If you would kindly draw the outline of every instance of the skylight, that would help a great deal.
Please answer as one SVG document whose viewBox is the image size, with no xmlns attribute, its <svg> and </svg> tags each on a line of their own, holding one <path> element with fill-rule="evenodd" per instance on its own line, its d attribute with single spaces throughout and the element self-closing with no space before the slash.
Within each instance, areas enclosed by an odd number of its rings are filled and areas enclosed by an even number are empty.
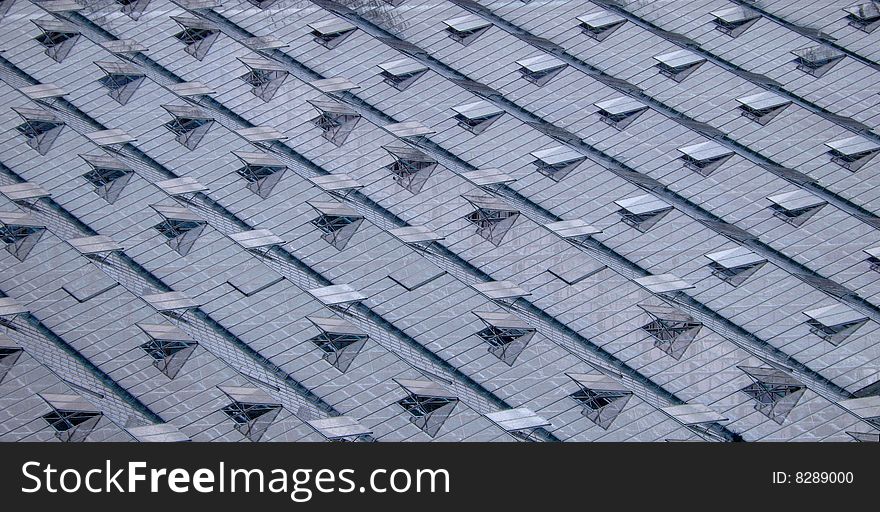
<svg viewBox="0 0 880 512">
<path fill-rule="evenodd" d="M 710 260 L 710 266 L 713 275 L 734 286 L 738 286 L 754 274 L 767 263 L 767 260 L 744 247 L 733 248 L 704 255 Z"/>
<path fill-rule="evenodd" d="M 477 227 L 477 234 L 495 245 L 499 245 L 519 216 L 519 211 L 509 206 L 502 200 L 494 196 L 482 195 L 462 195 L 475 209 L 464 218 Z"/>
<path fill-rule="evenodd" d="M 861 136 L 855 136 L 834 141 L 826 142 L 825 145 L 829 147 L 833 162 L 849 170 L 854 172 L 858 170 L 866 164 L 880 152 L 880 144 Z"/>
<path fill-rule="evenodd" d="M 419 428 L 431 437 L 435 437 L 458 403 L 458 398 L 439 384 L 430 381 L 394 379 L 403 389 L 406 393 L 405 397 L 397 402 L 408 414 L 410 422 Z"/>
<path fill-rule="evenodd" d="M 654 346 L 661 350 L 674 359 L 679 360 L 696 337 L 702 326 L 701 322 L 671 306 L 658 306 L 646 304 L 639 304 L 639 307 L 647 313 L 652 320 L 641 328 L 654 338 Z"/>
<path fill-rule="evenodd" d="M 620 215 L 624 223 L 642 232 L 646 232 L 655 225 L 673 209 L 672 205 L 650 194 L 646 194 L 635 197 L 614 201 L 620 209 L 616 212 Z"/>
<path fill-rule="evenodd" d="M 492 104 L 483 100 L 476 102 L 458 106 L 452 108 L 456 113 L 455 119 L 458 121 L 459 126 L 475 134 L 479 134 L 484 131 L 503 115 L 504 111 Z"/>
<path fill-rule="evenodd" d="M 64 442 L 84 442 L 88 436 L 94 429 L 103 416 L 101 412 L 79 395 L 61 394 L 50 394 L 44 393 L 39 395 L 50 407 L 52 411 L 42 416 L 43 418 L 55 432 L 55 437 Z"/>
<path fill-rule="evenodd" d="M 835 345 L 839 344 L 868 321 L 867 317 L 847 306 L 842 304 L 836 304 L 802 312 L 808 317 L 807 323 L 810 327 L 810 332 Z"/>
<path fill-rule="evenodd" d="M 604 430 L 608 429 L 623 410 L 633 395 L 632 391 L 628 390 L 624 386 L 608 376 L 595 374 L 570 373 L 566 375 L 578 385 L 579 390 L 569 396 L 583 406 L 581 412 L 583 416 L 589 419 Z"/>
<path fill-rule="evenodd" d="M 274 188 L 282 178 L 287 168 L 284 164 L 268 153 L 235 151 L 233 153 L 241 162 L 244 166 L 236 170 L 237 174 L 246 180 L 248 189 L 263 199 L 268 198 Z"/>
<path fill-rule="evenodd" d="M 446 30 L 450 38 L 464 45 L 470 44 L 491 27 L 492 23 L 475 14 L 468 14 L 468 15 L 442 21 L 447 26 Z"/>
<path fill-rule="evenodd" d="M 538 86 L 545 85 L 562 71 L 568 64 L 555 57 L 545 54 L 539 56 L 517 61 L 516 64 L 520 66 L 519 71 L 525 79 Z"/>
<path fill-rule="evenodd" d="M 62 131 L 65 124 L 62 120 L 53 113 L 40 109 L 21 107 L 13 107 L 13 110 L 21 117 L 24 122 L 16 127 L 17 131 L 26 137 L 27 144 L 41 155 L 46 155 L 50 150 L 53 144 Z"/>
<path fill-rule="evenodd" d="M 682 159 L 686 167 L 704 176 L 708 176 L 722 165 L 734 155 L 733 151 L 713 141 L 705 142 L 679 148 L 678 150 L 683 154 Z"/>
<path fill-rule="evenodd" d="M 6 250 L 20 261 L 24 261 L 46 230 L 45 225 L 39 222 L 30 215 L 26 213 L 0 211 L 0 240 L 5 246 Z"/>
<path fill-rule="evenodd" d="M 319 116 L 311 121 L 317 126 L 322 129 L 322 136 L 329 141 L 337 146 L 343 145 L 348 136 L 354 129 L 361 117 L 357 112 L 350 107 L 342 103 L 332 100 L 309 100 L 309 103 L 319 112 Z"/>
<path fill-rule="evenodd" d="M 195 149 L 207 133 L 214 122 L 213 116 L 198 108 L 190 106 L 162 105 L 162 108 L 174 117 L 173 120 L 165 124 L 165 127 L 175 135 L 178 142 L 191 150 Z"/>
<path fill-rule="evenodd" d="M 538 429 L 552 426 L 549 421 L 538 415 L 528 408 L 520 407 L 521 408 L 509 409 L 484 414 L 493 422 L 516 437 L 526 441 L 530 441 L 534 439 L 534 432 Z"/>
<path fill-rule="evenodd" d="M 403 58 L 379 65 L 386 83 L 401 91 L 405 90 L 427 71 L 427 67 L 410 58 Z"/>
<path fill-rule="evenodd" d="M 187 255 L 200 235 L 208 224 L 204 219 L 183 207 L 178 206 L 150 205 L 164 220 L 153 227 L 167 239 L 166 243 L 169 247 L 183 256 Z"/>
<path fill-rule="evenodd" d="M 511 367 L 519 355 L 526 347 L 535 334 L 536 330 L 512 314 L 504 312 L 483 312 L 475 311 L 474 313 L 486 326 L 476 334 L 489 345 L 488 351 Z"/>
<path fill-rule="evenodd" d="M 827 46 L 819 45 L 791 51 L 797 58 L 797 69 L 803 71 L 816 77 L 821 77 L 833 68 L 836 63 L 842 60 L 846 56 L 843 52 Z"/>
<path fill-rule="evenodd" d="M 714 17 L 715 29 L 732 37 L 737 37 L 743 33 L 760 19 L 760 14 L 746 7 L 733 7 L 725 9 L 711 12 L 710 14 Z"/>
<path fill-rule="evenodd" d="M 706 62 L 706 59 L 688 50 L 677 50 L 672 52 L 655 56 L 654 59 L 658 62 L 657 66 L 662 74 L 678 82 L 682 81 L 688 76 L 698 69 L 702 64 Z"/>
<path fill-rule="evenodd" d="M 4 379 L 11 370 L 20 357 L 23 351 L 22 347 L 16 343 L 6 335 L 0 332 L 0 384 L 2 384 Z"/>
<path fill-rule="evenodd" d="M 862 31 L 868 33 L 873 32 L 880 24 L 880 3 L 873 1 L 867 2 L 847 7 L 843 10 L 847 13 L 847 19 L 849 19 L 849 25 Z"/>
<path fill-rule="evenodd" d="M 270 101 L 284 82 L 289 73 L 284 67 L 279 64 L 260 57 L 239 57 L 238 60 L 246 67 L 248 71 L 240 77 L 244 82 L 251 86 L 251 92 L 260 99 L 266 102 Z"/>
<path fill-rule="evenodd" d="M 184 317 L 188 311 L 199 307 L 200 303 L 193 299 L 183 292 L 172 291 L 168 292 L 143 295 L 141 298 L 154 309 L 160 313 L 168 317 L 177 321 L 185 321 Z"/>
<path fill-rule="evenodd" d="M 42 35 L 35 37 L 36 41 L 46 48 L 44 53 L 57 62 L 61 63 L 68 55 L 80 37 L 80 31 L 74 24 L 55 18 L 51 19 L 42 19 L 30 20 L 42 31 Z"/>
<path fill-rule="evenodd" d="M 793 226 L 798 227 L 802 225 L 813 216 L 828 203 L 804 189 L 794 191 L 767 197 L 771 204 L 774 216 Z"/>
<path fill-rule="evenodd" d="M 614 13 L 607 11 L 600 11 L 586 15 L 577 17 L 583 33 L 597 41 L 603 41 L 626 23 L 626 19 Z"/>
<path fill-rule="evenodd" d="M 634 99 L 627 97 L 620 97 L 593 104 L 597 109 L 602 121 L 607 124 L 620 130 L 624 129 L 648 109 L 648 106 Z"/>
<path fill-rule="evenodd" d="M 321 238 L 338 250 L 343 250 L 362 224 L 364 217 L 348 206 L 342 203 L 336 202 L 311 201 L 307 203 L 320 215 L 311 221 L 322 233 Z"/>
<path fill-rule="evenodd" d="M 115 158 L 104 154 L 92 155 L 79 155 L 92 169 L 82 176 L 94 187 L 94 192 L 100 197 L 111 204 L 119 198 L 123 190 L 134 174 L 132 169 Z"/>
<path fill-rule="evenodd" d="M 219 386 L 220 389 L 232 402 L 221 409 L 234 423 L 236 430 L 252 441 L 259 441 L 263 435 L 281 411 L 282 406 L 261 389 L 250 387 Z"/>
<path fill-rule="evenodd" d="M 149 337 L 149 341 L 139 346 L 152 360 L 155 367 L 169 378 L 173 380 L 196 348 L 197 342 L 176 326 L 165 324 L 154 324 L 140 323 L 136 325 Z"/>
<path fill-rule="evenodd" d="M 402 187 L 414 194 L 418 194 L 421 190 L 434 170 L 437 166 L 437 161 L 422 151 L 409 146 L 397 145 L 390 145 L 382 147 L 396 159 L 386 167 L 393 175 L 394 180 Z"/>
<path fill-rule="evenodd" d="M 321 317 L 306 317 L 319 330 L 319 334 L 309 340 L 323 352 L 323 359 L 343 373 L 348 369 L 369 338 L 367 334 L 347 321 L 336 317 L 325 318 Z"/>
<path fill-rule="evenodd" d="M 340 18 L 334 18 L 308 24 L 315 41 L 328 49 L 333 49 L 350 36 L 356 30 L 356 26 Z"/>
<path fill-rule="evenodd" d="M 173 36 L 185 45 L 184 51 L 200 61 L 204 59 L 211 47 L 219 36 L 220 30 L 218 26 L 203 19 L 190 16 L 172 16 L 171 18 L 179 25 L 182 30 Z"/>
<path fill-rule="evenodd" d="M 765 125 L 781 113 L 781 112 L 792 102 L 772 92 L 766 91 L 757 94 L 737 99 L 740 104 L 741 115 L 750 119 L 761 125 Z"/>
<path fill-rule="evenodd" d="M 362 437 L 371 435 L 373 432 L 359 423 L 356 419 L 348 416 L 336 416 L 320 419 L 308 420 L 308 424 L 330 441 L 355 441 Z"/>
<path fill-rule="evenodd" d="M 108 95 L 120 104 L 125 105 L 131 98 L 140 85 L 143 83 L 146 78 L 145 74 L 138 68 L 131 64 L 119 62 L 106 62 L 98 61 L 94 63 L 105 73 L 105 77 L 99 80 L 102 85 L 109 90 Z"/>
<path fill-rule="evenodd" d="M 121 5 L 121 11 L 133 20 L 137 21 L 145 11 L 151 0 L 114 0 L 117 4 Z"/>
<path fill-rule="evenodd" d="M 123 247 L 108 236 L 102 235 L 93 236 L 69 239 L 67 242 L 82 255 L 91 259 L 103 262 L 113 253 L 122 251 Z"/>
<path fill-rule="evenodd" d="M 774 421 L 781 425 L 798 402 L 806 390 L 806 386 L 795 378 L 780 370 L 772 368 L 752 367 L 738 367 L 749 376 L 753 383 L 740 390 L 755 401 L 755 409 Z"/>
<path fill-rule="evenodd" d="M 533 163 L 541 173 L 555 181 L 559 181 L 580 165 L 586 158 L 583 154 L 571 148 L 564 146 L 558 146 L 551 148 L 532 152 L 531 155 L 536 159 Z"/>
<path fill-rule="evenodd" d="M 27 207 L 34 207 L 40 199 L 51 197 L 51 194 L 38 184 L 30 182 L 22 182 L 13 184 L 0 186 L 0 193 L 16 204 Z"/>
</svg>

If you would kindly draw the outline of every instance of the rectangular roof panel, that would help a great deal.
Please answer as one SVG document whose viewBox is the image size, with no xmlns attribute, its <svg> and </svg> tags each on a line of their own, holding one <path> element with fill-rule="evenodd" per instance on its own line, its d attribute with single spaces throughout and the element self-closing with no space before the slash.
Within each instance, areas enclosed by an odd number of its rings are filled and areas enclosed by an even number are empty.
<svg viewBox="0 0 880 512">
<path fill-rule="evenodd" d="M 137 139 L 120 129 L 108 129 L 110 130 L 105 130 L 88 133 L 85 134 L 86 137 L 98 146 L 108 146 L 118 144 L 124 144 L 136 141 Z"/>
<path fill-rule="evenodd" d="M 583 253 L 579 253 L 570 258 L 567 258 L 552 266 L 547 270 L 552 274 L 566 283 L 570 285 L 574 285 L 589 277 L 594 275 L 608 267 L 595 259 Z"/>
<path fill-rule="evenodd" d="M 568 376 L 577 383 L 584 388 L 596 391 L 629 392 L 629 390 L 619 382 L 609 376 L 602 374 L 569 373 Z"/>
<path fill-rule="evenodd" d="M 319 35 L 330 35 L 339 34 L 356 29 L 356 26 L 348 22 L 341 18 L 334 18 L 313 22 L 311 22 L 306 25 Z"/>
<path fill-rule="evenodd" d="M 336 416 L 321 419 L 309 420 L 308 423 L 316 430 L 329 439 L 337 439 L 371 435 L 373 432 L 359 423 L 356 419 L 348 416 Z"/>
<path fill-rule="evenodd" d="M 761 110 L 773 108 L 789 104 L 791 101 L 777 94 L 767 91 L 735 99 L 740 103 L 748 107 L 753 110 Z"/>
<path fill-rule="evenodd" d="M 708 141 L 679 148 L 678 149 L 679 151 L 694 160 L 701 161 L 714 159 L 729 155 L 735 152 L 713 141 Z"/>
<path fill-rule="evenodd" d="M 480 101 L 452 107 L 455 112 L 469 120 L 473 120 L 485 118 L 503 113 L 504 111 L 493 104 L 481 99 Z"/>
<path fill-rule="evenodd" d="M 148 48 L 135 40 L 131 39 L 120 39 L 118 40 L 109 40 L 100 42 L 99 44 L 111 53 L 116 54 L 124 54 L 129 53 L 144 52 L 148 51 Z"/>
<path fill-rule="evenodd" d="M 15 184 L 0 186 L 0 192 L 10 200 L 13 201 L 21 201 L 49 197 L 50 193 L 37 183 L 27 182 Z"/>
<path fill-rule="evenodd" d="M 168 423 L 163 423 L 136 427 L 127 427 L 126 429 L 138 442 L 183 442 L 190 441 L 189 437 L 172 424 Z"/>
<path fill-rule="evenodd" d="M 385 72 L 394 76 L 408 75 L 428 70 L 427 67 L 411 58 L 403 58 L 381 64 L 378 66 Z"/>
<path fill-rule="evenodd" d="M 855 136 L 834 141 L 826 142 L 825 145 L 841 154 L 848 156 L 852 156 L 864 153 L 876 151 L 880 150 L 880 144 L 861 136 Z"/>
<path fill-rule="evenodd" d="M 619 207 L 635 215 L 641 215 L 655 213 L 671 209 L 672 205 L 661 199 L 651 194 L 645 194 L 640 196 L 614 201 Z"/>
<path fill-rule="evenodd" d="M 673 274 L 662 274 L 658 275 L 651 275 L 634 279 L 636 283 L 654 293 L 663 293 L 673 291 L 678 291 L 695 288 L 694 286 L 687 283 Z"/>
<path fill-rule="evenodd" d="M 768 261 L 745 247 L 738 247 L 733 249 L 729 249 L 704 255 L 709 259 L 719 265 L 727 269 L 731 269 L 758 264 Z"/>
<path fill-rule="evenodd" d="M 860 322 L 867 321 L 867 317 L 855 310 L 843 304 L 839 304 L 814 309 L 802 312 L 809 318 L 825 326 L 830 327 Z"/>
<path fill-rule="evenodd" d="M 19 91 L 29 98 L 35 100 L 58 97 L 64 96 L 68 94 L 65 90 L 55 84 L 49 83 L 44 83 L 20 88 Z"/>
<path fill-rule="evenodd" d="M 577 17 L 577 20 L 581 23 L 593 29 L 597 29 L 617 24 L 625 21 L 625 18 L 609 11 L 602 10 L 597 12 Z"/>
<path fill-rule="evenodd" d="M 53 408 L 60 411 L 71 411 L 89 413 L 100 413 L 92 404 L 79 395 L 67 394 L 56 394 L 42 393 L 38 395 L 49 404 Z"/>
<path fill-rule="evenodd" d="M 23 306 L 14 299 L 10 297 L 0 297 L 0 317 L 8 317 L 28 313 L 29 309 Z"/>
<path fill-rule="evenodd" d="M 500 328 L 519 329 L 530 329 L 531 327 L 525 322 L 518 317 L 508 312 L 495 312 L 473 311 L 474 316 L 475 315 L 488 325 Z"/>
<path fill-rule="evenodd" d="M 524 297 L 532 294 L 523 289 L 516 284 L 510 281 L 491 281 L 489 282 L 472 284 L 475 289 L 486 296 L 491 299 L 508 299 Z"/>
<path fill-rule="evenodd" d="M 632 98 L 624 96 L 594 103 L 594 106 L 611 115 L 622 115 L 631 113 L 648 108 L 648 106 L 641 102 Z"/>
<path fill-rule="evenodd" d="M 117 282 L 109 277 L 106 273 L 98 270 L 93 270 L 81 277 L 65 283 L 61 288 L 80 302 L 85 302 L 117 286 Z"/>
<path fill-rule="evenodd" d="M 335 305 L 346 304 L 365 300 L 369 297 L 356 290 L 346 283 L 339 285 L 334 285 L 308 290 L 309 293 L 325 305 Z"/>
<path fill-rule="evenodd" d="M 208 191 L 208 187 L 198 182 L 195 178 L 189 177 L 177 178 L 156 182 L 155 185 L 171 197 L 182 195 Z"/>
<path fill-rule="evenodd" d="M 186 294 L 182 292 L 173 291 L 171 292 L 143 295 L 142 299 L 158 311 L 171 311 L 183 309 L 189 309 L 199 307 L 199 303 L 191 298 Z"/>
<path fill-rule="evenodd" d="M 248 404 L 269 405 L 273 405 L 280 406 L 280 404 L 261 389 L 253 387 L 219 386 L 217 387 L 235 402 Z"/>
<path fill-rule="evenodd" d="M 671 68 L 678 68 L 690 66 L 705 61 L 706 59 L 688 50 L 684 49 L 654 56 L 653 58 L 659 62 Z"/>
<path fill-rule="evenodd" d="M 588 236 L 602 232 L 600 229 L 588 224 L 582 219 L 570 219 L 546 224 L 545 226 L 552 231 L 563 238 L 573 238 L 577 237 Z"/>
<path fill-rule="evenodd" d="M 173 206 L 154 204 L 155 205 L 150 205 L 157 213 L 167 219 L 197 222 L 205 222 L 203 218 L 184 207 L 180 206 Z"/>
<path fill-rule="evenodd" d="M 516 61 L 516 64 L 531 73 L 539 73 L 555 69 L 561 67 L 566 66 L 565 62 L 551 55 L 545 54 Z"/>
<path fill-rule="evenodd" d="M 530 409 L 523 407 L 520 408 L 510 409 L 487 413 L 485 416 L 509 432 L 514 432 L 551 426 L 550 422 L 535 413 Z"/>
<path fill-rule="evenodd" d="M 728 419 L 704 405 L 700 404 L 682 404 L 684 405 L 670 406 L 661 409 L 681 423 L 685 425 L 696 425 L 700 424 L 726 421 Z"/>
<path fill-rule="evenodd" d="M 456 399 L 458 397 L 448 390 L 443 385 L 430 381 L 403 379 L 393 379 L 408 392 L 414 395 L 425 397 L 445 398 Z"/>
<path fill-rule="evenodd" d="M 193 339 L 185 332 L 175 325 L 167 324 L 160 324 L 138 323 L 137 326 L 146 334 L 151 338 L 158 341 L 193 341 Z"/>
<path fill-rule="evenodd" d="M 333 174 L 314 176 L 309 178 L 310 181 L 323 190 L 328 191 L 351 190 L 361 188 L 365 186 L 349 175 L 340 173 L 338 174 Z"/>
<path fill-rule="evenodd" d="M 288 47 L 289 45 L 272 36 L 255 36 L 257 37 L 252 37 L 241 40 L 242 44 L 255 51 L 276 49 L 281 48 Z"/>
<path fill-rule="evenodd" d="M 176 95 L 183 98 L 206 95 L 211 95 L 216 94 L 216 91 L 202 82 L 198 81 L 191 81 L 187 82 L 181 82 L 167 85 L 167 88 Z"/>
<path fill-rule="evenodd" d="M 475 14 L 469 14 L 464 16 L 443 20 L 443 23 L 457 32 L 472 32 L 492 25 L 491 22 Z"/>
<path fill-rule="evenodd" d="M 446 238 L 435 233 L 426 226 L 407 226 L 405 227 L 389 229 L 388 232 L 402 241 L 408 244 L 429 242 L 443 240 Z"/>
<path fill-rule="evenodd" d="M 320 330 L 327 333 L 341 335 L 347 335 L 366 336 L 365 332 L 345 319 L 337 317 L 324 317 L 308 316 L 307 319 L 315 325 Z"/>
<path fill-rule="evenodd" d="M 785 210 L 792 211 L 826 204 L 826 201 L 815 195 L 803 189 L 767 197 L 767 199 Z"/>
<path fill-rule="evenodd" d="M 239 135 L 250 142 L 263 142 L 281 140 L 286 140 L 288 137 L 273 127 L 265 126 L 256 126 L 258 127 L 244 128 L 236 130 Z"/>
<path fill-rule="evenodd" d="M 473 183 L 478 186 L 485 186 L 499 184 L 505 184 L 514 182 L 516 179 L 499 169 L 490 168 L 486 169 L 485 168 L 462 172 L 461 175 Z"/>
<path fill-rule="evenodd" d="M 394 136 L 401 138 L 432 135 L 436 132 L 418 121 L 408 121 L 404 122 L 385 125 L 382 127 Z"/>
<path fill-rule="evenodd" d="M 266 229 L 256 229 L 230 234 L 229 237 L 246 249 L 257 249 L 275 245 L 283 245 L 286 241 Z"/>
<path fill-rule="evenodd" d="M 360 87 L 350 80 L 343 77 L 333 77 L 331 78 L 321 79 L 310 82 L 311 85 L 320 91 L 326 93 L 352 90 L 360 88 Z"/>
<path fill-rule="evenodd" d="M 548 165 L 556 165 L 571 162 L 585 158 L 585 155 L 574 149 L 566 146 L 558 146 L 550 148 L 544 149 L 531 152 L 531 155 L 542 162 Z"/>
</svg>

